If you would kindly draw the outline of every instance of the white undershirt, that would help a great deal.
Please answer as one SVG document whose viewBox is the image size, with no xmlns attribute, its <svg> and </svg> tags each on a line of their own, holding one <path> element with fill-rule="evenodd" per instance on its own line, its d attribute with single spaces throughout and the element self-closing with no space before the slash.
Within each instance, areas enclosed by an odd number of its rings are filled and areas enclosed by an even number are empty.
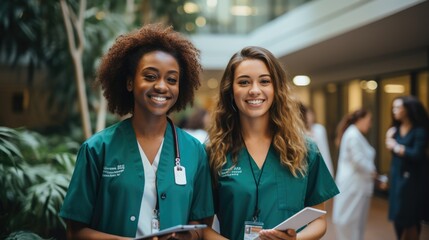
<svg viewBox="0 0 429 240">
<path fill-rule="evenodd" d="M 156 195 L 156 174 L 163 144 L 163 139 L 156 155 L 152 164 L 151 165 L 148 159 L 140 145 L 138 143 L 139 150 L 143 165 L 144 171 L 145 181 L 143 198 L 141 202 L 138 224 L 137 228 L 136 237 L 141 237 L 148 234 L 151 234 L 151 223 L 153 214 L 153 210 L 155 209 L 157 200 Z"/>
</svg>

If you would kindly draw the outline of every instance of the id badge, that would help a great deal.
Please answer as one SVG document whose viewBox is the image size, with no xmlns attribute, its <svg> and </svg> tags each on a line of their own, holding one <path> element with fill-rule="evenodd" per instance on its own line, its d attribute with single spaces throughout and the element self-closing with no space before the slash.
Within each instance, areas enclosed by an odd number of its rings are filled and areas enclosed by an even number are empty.
<svg viewBox="0 0 429 240">
<path fill-rule="evenodd" d="M 178 185 L 186 185 L 187 181 L 186 180 L 186 175 L 185 168 L 182 166 L 176 166 L 174 167 L 174 171 L 175 183 Z"/>
<path fill-rule="evenodd" d="M 151 232 L 152 234 L 155 233 L 159 232 L 159 222 L 158 211 L 154 209 L 153 212 L 153 214 L 151 222 Z"/>
<path fill-rule="evenodd" d="M 263 228 L 264 223 L 260 222 L 250 221 L 245 221 L 244 226 L 244 240 L 252 240 L 257 237 L 259 236 L 259 230 L 260 232 Z"/>
</svg>

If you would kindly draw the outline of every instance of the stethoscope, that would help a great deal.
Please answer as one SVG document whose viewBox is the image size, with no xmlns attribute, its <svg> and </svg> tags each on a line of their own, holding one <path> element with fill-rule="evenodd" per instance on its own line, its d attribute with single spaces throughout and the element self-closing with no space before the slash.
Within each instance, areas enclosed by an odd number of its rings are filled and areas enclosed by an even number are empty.
<svg viewBox="0 0 429 240">
<path fill-rule="evenodd" d="M 167 121 L 168 121 L 172 129 L 174 145 L 175 146 L 174 151 L 175 149 L 175 157 L 174 164 L 180 168 L 180 152 L 179 147 L 177 134 L 173 121 L 168 117 L 167 116 Z"/>
<path fill-rule="evenodd" d="M 174 172 L 175 184 L 180 185 L 186 185 L 186 177 L 185 168 L 181 166 L 180 161 L 180 153 L 177 134 L 173 121 L 168 117 L 167 116 L 167 120 L 171 127 L 173 136 L 175 156 L 174 163 Z M 155 187 L 155 188 L 157 199 L 155 208 L 153 211 L 154 218 L 153 221 L 159 221 L 159 207 L 158 190 L 157 183 Z"/>
</svg>

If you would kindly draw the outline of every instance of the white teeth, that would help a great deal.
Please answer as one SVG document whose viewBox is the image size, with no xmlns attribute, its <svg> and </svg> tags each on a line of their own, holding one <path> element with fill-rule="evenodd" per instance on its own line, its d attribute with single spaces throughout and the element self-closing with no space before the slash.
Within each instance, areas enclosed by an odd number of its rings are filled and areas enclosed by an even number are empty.
<svg viewBox="0 0 429 240">
<path fill-rule="evenodd" d="M 254 104 L 260 104 L 264 101 L 262 100 L 250 100 L 246 102 L 249 102 L 247 103 Z"/>
<path fill-rule="evenodd" d="M 152 96 L 152 100 L 153 98 L 154 100 L 162 102 L 162 101 L 166 101 L 168 99 L 165 97 L 156 97 Z"/>
</svg>

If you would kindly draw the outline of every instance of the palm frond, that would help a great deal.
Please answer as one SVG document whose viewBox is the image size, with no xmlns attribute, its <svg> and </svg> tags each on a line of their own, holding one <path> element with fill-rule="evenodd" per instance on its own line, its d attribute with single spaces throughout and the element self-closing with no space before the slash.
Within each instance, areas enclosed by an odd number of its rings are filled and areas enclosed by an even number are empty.
<svg viewBox="0 0 429 240">
<path fill-rule="evenodd" d="M 0 162 L 5 162 L 9 160 L 13 162 L 16 156 L 20 158 L 24 157 L 23 156 L 16 143 L 19 142 L 19 133 L 15 130 L 10 128 L 4 127 L 0 127 Z"/>
</svg>

